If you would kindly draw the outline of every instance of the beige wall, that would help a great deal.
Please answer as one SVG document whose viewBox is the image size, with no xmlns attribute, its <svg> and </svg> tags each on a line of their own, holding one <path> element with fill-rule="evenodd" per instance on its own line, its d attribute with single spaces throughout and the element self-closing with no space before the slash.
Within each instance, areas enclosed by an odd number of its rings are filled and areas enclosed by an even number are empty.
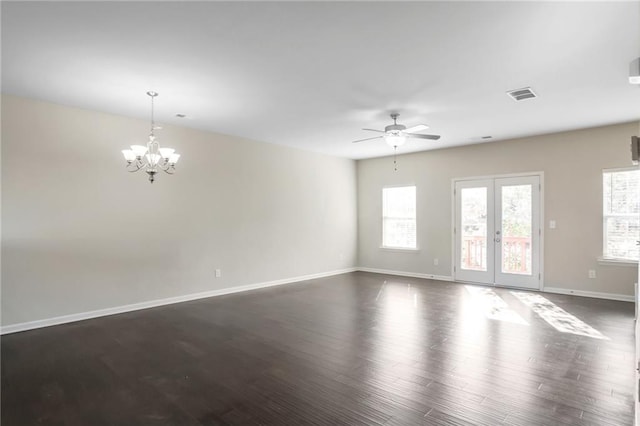
<svg viewBox="0 0 640 426">
<path fill-rule="evenodd" d="M 399 170 L 395 173 L 390 157 L 355 162 L 258 142 L 166 125 L 158 139 L 183 154 L 175 176 L 160 175 L 152 186 L 143 174 L 125 173 L 120 149 L 145 140 L 149 122 L 3 95 L 2 102 L 2 326 L 148 301 L 360 266 L 421 274 L 451 276 L 451 182 L 453 178 L 537 171 L 545 171 L 544 221 L 557 220 L 557 230 L 545 229 L 545 286 L 631 296 L 637 268 L 602 265 L 595 260 L 602 253 L 601 169 L 629 166 L 629 137 L 638 132 L 638 122 L 537 137 L 398 156 Z M 400 253 L 380 250 L 381 188 L 386 185 L 414 183 L 418 189 L 418 236 L 421 249 L 418 253 Z M 597 270 L 597 279 L 587 279 L 587 269 Z M 222 269 L 222 278 L 214 278 L 214 269 Z"/>
<path fill-rule="evenodd" d="M 359 266 L 370 268 L 446 276 L 452 276 L 452 178 L 544 171 L 544 285 L 548 287 L 625 295 L 632 295 L 637 276 L 637 267 L 603 265 L 596 260 L 602 253 L 602 168 L 631 167 L 630 150 L 630 136 L 638 132 L 638 122 L 457 148 L 437 150 L 398 156 L 398 172 L 393 171 L 392 157 L 358 161 Z M 381 250 L 381 188 L 385 185 L 417 184 L 418 234 L 419 253 L 394 252 Z M 588 269 L 596 269 L 597 279 L 588 279 Z M 548 229 L 549 219 L 557 222 L 557 229 Z M 433 258 L 439 258 L 439 265 L 434 267 Z"/>
<path fill-rule="evenodd" d="M 149 122 L 12 97 L 2 96 L 2 326 L 212 290 L 333 271 L 356 266 L 356 162 L 258 142 L 170 126 L 157 133 L 160 142 L 177 149 L 182 155 L 176 175 L 160 175 L 152 186 L 144 173 L 127 174 L 120 150 L 134 143 L 145 143 Z M 222 278 L 213 278 L 216 267 L 222 270 Z"/>
</svg>

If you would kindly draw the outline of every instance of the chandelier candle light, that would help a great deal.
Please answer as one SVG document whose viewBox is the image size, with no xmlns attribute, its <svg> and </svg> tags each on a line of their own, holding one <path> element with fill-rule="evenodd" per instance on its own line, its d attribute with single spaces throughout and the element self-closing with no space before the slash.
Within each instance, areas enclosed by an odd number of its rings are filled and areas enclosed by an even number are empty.
<svg viewBox="0 0 640 426">
<path fill-rule="evenodd" d="M 175 166 L 180 157 L 173 148 L 161 148 L 154 134 L 154 130 L 161 128 L 155 126 L 154 117 L 154 99 L 159 93 L 150 91 L 146 94 L 151 97 L 151 127 L 149 136 L 149 140 L 145 146 L 141 145 L 133 145 L 129 149 L 121 150 L 127 163 L 126 167 L 129 172 L 136 172 L 143 169 L 149 176 L 149 180 L 152 184 L 159 169 L 171 175 L 175 172 Z"/>
</svg>

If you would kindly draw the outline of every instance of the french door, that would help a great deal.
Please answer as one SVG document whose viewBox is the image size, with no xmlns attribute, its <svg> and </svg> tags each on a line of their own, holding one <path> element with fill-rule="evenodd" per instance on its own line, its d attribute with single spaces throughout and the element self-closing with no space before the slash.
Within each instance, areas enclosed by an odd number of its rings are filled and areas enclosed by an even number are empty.
<svg viewBox="0 0 640 426">
<path fill-rule="evenodd" d="M 519 288 L 540 289 L 540 176 L 530 176 L 510 177 L 473 180 L 461 180 L 455 182 L 455 267 L 454 272 L 456 280 Z"/>
</svg>

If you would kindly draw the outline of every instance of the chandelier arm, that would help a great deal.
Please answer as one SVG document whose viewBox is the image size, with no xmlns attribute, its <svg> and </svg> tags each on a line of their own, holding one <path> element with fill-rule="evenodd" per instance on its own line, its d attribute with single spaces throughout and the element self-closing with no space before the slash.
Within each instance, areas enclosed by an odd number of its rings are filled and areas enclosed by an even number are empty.
<svg viewBox="0 0 640 426">
<path fill-rule="evenodd" d="M 130 173 L 136 172 L 142 169 L 144 165 L 144 164 L 140 162 L 132 163 L 129 163 L 125 166 L 128 172 L 132 172 Z M 136 167 L 134 168 L 136 169 L 132 169 L 132 166 Z"/>
<path fill-rule="evenodd" d="M 157 164 L 157 167 L 169 174 L 174 174 L 176 170 L 175 165 L 175 163 L 170 163 L 168 159 L 163 159 L 165 160 Z"/>
</svg>

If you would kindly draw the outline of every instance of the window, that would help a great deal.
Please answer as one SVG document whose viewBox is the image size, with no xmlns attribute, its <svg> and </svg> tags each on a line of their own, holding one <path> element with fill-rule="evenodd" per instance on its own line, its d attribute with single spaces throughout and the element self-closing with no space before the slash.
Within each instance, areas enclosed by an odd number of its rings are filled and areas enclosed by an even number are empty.
<svg viewBox="0 0 640 426">
<path fill-rule="evenodd" d="M 624 169 L 620 170 L 603 170 L 603 257 L 607 259 L 634 260 L 639 260 L 639 249 L 637 242 L 640 238 L 640 169 Z"/>
<path fill-rule="evenodd" d="M 416 186 L 407 186 L 405 187 L 393 187 L 383 188 L 383 233 L 382 246 L 388 248 L 413 249 L 417 249 L 416 236 Z"/>
</svg>

